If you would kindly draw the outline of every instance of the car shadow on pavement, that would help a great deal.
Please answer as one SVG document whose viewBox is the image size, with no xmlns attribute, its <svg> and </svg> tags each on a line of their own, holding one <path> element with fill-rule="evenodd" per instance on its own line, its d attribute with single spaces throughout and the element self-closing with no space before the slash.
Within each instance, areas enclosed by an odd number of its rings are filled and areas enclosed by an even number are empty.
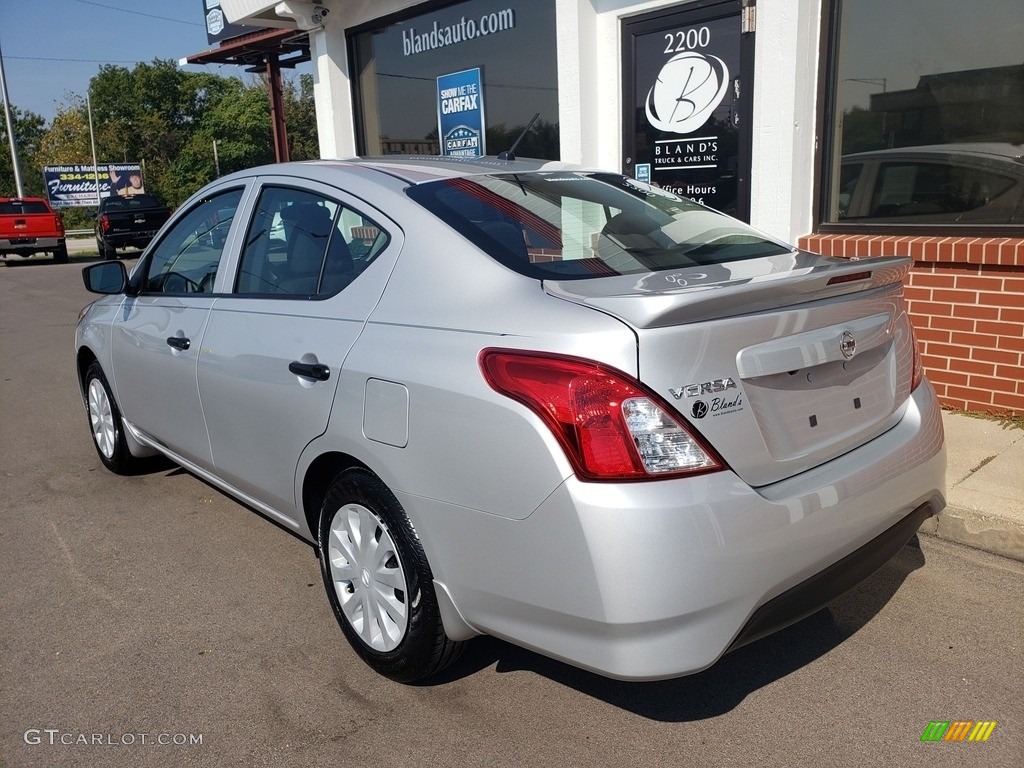
<svg viewBox="0 0 1024 768">
<path fill-rule="evenodd" d="M 533 672 L 612 705 L 653 720 L 668 722 L 688 722 L 719 716 L 735 708 L 751 693 L 790 674 L 832 651 L 867 624 L 892 598 L 908 575 L 924 565 L 925 560 L 916 536 L 886 565 L 864 582 L 820 611 L 785 629 L 726 655 L 710 668 L 690 676 L 664 681 L 633 683 L 613 680 L 561 663 L 493 638 L 478 638 L 471 642 L 462 659 L 444 673 L 427 681 L 427 685 L 442 684 L 474 674 L 493 665 L 498 673 L 524 671 Z"/>
</svg>

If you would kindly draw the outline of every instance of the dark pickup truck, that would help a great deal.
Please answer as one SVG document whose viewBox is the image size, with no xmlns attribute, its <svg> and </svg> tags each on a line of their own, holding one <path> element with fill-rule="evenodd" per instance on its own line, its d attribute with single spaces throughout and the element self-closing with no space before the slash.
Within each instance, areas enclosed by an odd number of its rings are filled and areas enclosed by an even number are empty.
<svg viewBox="0 0 1024 768">
<path fill-rule="evenodd" d="M 61 216 L 52 209 L 47 201 L 41 198 L 28 197 L 20 198 L 0 197 L 0 255 L 16 254 L 22 257 L 29 257 L 35 253 L 52 252 L 55 262 L 68 262 L 68 256 L 64 226 Z"/>
<path fill-rule="evenodd" d="M 97 247 L 101 256 L 105 259 L 111 260 L 116 258 L 116 249 L 130 247 L 145 248 L 170 216 L 170 209 L 155 196 L 150 194 L 139 194 L 130 196 L 112 196 L 102 199 L 95 215 L 95 230 Z"/>
</svg>

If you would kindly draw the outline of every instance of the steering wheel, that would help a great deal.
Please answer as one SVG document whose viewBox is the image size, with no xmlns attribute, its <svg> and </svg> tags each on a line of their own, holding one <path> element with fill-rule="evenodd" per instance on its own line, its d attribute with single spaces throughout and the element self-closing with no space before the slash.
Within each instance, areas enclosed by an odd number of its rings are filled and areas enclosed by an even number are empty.
<svg viewBox="0 0 1024 768">
<path fill-rule="evenodd" d="M 162 292 L 167 293 L 197 293 L 202 292 L 202 287 L 198 284 L 184 275 L 174 272 L 170 272 L 163 275 L 162 286 Z"/>
</svg>

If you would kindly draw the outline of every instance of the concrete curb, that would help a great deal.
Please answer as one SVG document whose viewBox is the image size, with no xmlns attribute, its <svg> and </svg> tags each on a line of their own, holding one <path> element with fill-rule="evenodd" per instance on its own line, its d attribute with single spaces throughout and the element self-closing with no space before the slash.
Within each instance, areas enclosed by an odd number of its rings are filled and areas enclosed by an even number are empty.
<svg viewBox="0 0 1024 768">
<path fill-rule="evenodd" d="M 925 521 L 919 532 L 1012 559 L 1024 562 L 1024 524 L 1005 517 L 952 506 L 948 506 L 940 514 Z"/>
<path fill-rule="evenodd" d="M 975 418 L 961 413 L 943 412 L 943 421 L 946 434 L 947 458 L 947 507 L 937 517 L 931 518 L 922 525 L 920 532 L 1024 562 L 1024 430 L 995 419 Z"/>
</svg>

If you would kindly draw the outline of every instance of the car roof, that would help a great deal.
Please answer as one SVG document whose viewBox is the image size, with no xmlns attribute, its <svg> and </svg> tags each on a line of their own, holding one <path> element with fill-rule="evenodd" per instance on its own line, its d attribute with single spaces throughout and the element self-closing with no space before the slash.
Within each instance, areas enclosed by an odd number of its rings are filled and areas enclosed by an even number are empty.
<svg viewBox="0 0 1024 768">
<path fill-rule="evenodd" d="M 976 143 L 955 143 L 901 147 L 849 154 L 843 156 L 843 161 L 862 159 L 901 157 L 954 156 L 986 158 L 1008 160 L 1024 164 L 1024 145 L 1017 145 L 1005 142 L 978 142 Z"/>
<path fill-rule="evenodd" d="M 46 199 L 41 197 L 25 196 L 23 197 L 0 197 L 0 202 L 5 203 L 32 202 L 40 202 L 49 203 Z"/>
<path fill-rule="evenodd" d="M 240 175 L 271 174 L 308 175 L 313 168 L 325 171 L 362 172 L 377 172 L 400 180 L 408 184 L 414 184 L 445 179 L 497 173 L 524 173 L 542 171 L 590 170 L 579 166 L 557 161 L 530 159 L 503 160 L 496 157 L 469 158 L 405 155 L 392 155 L 376 157 L 359 157 L 282 163 L 244 170 Z"/>
</svg>

